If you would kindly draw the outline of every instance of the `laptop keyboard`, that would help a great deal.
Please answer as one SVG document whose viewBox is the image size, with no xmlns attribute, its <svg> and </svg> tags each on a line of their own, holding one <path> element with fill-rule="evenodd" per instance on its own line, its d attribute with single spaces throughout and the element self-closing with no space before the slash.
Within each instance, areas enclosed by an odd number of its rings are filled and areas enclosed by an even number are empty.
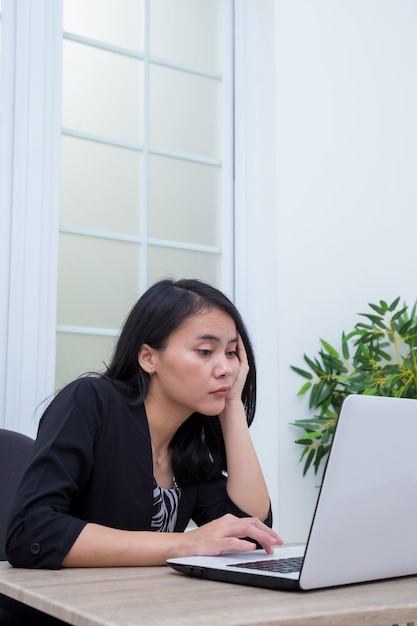
<svg viewBox="0 0 417 626">
<path fill-rule="evenodd" d="M 229 566 L 234 567 L 257 570 L 266 571 L 277 573 L 291 573 L 300 571 L 303 559 L 303 557 L 292 557 L 276 559 L 272 559 L 257 561 L 251 561 L 242 563 L 228 564 Z"/>
</svg>

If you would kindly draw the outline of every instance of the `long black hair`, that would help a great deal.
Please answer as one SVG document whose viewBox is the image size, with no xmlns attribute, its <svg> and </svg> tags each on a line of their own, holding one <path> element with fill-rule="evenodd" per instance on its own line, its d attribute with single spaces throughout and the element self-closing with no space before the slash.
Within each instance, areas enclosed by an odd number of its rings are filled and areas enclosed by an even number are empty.
<svg viewBox="0 0 417 626">
<path fill-rule="evenodd" d="M 105 376 L 123 384 L 139 403 L 143 402 L 148 392 L 150 375 L 139 366 L 138 353 L 142 345 L 146 343 L 155 349 L 164 349 L 171 333 L 179 327 L 185 319 L 204 310 L 215 308 L 222 310 L 232 318 L 241 337 L 247 354 L 249 371 L 242 393 L 242 397 L 248 425 L 254 420 L 256 401 L 256 369 L 253 351 L 249 337 L 242 319 L 235 305 L 220 291 L 211 285 L 195 279 L 183 279 L 176 281 L 165 279 L 154 284 L 144 293 L 133 307 L 124 324 Z M 183 484 L 201 480 L 209 480 L 227 470 L 225 448 L 219 418 L 193 413 L 177 431 L 170 444 L 172 468 L 177 481 Z"/>
</svg>

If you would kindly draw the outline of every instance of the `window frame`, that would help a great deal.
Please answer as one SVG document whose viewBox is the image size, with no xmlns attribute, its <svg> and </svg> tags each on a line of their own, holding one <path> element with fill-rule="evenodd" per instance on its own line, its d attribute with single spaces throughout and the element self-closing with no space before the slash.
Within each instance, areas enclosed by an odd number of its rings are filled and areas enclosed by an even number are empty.
<svg viewBox="0 0 417 626">
<path fill-rule="evenodd" d="M 3 304 L 0 319 L 3 346 L 0 370 L 0 394 L 2 398 L 0 425 L 33 436 L 36 431 L 38 407 L 51 395 L 55 357 L 55 332 L 56 296 L 57 241 L 58 233 L 57 214 L 60 146 L 59 141 L 61 106 L 61 44 L 62 0 L 37 0 L 36 4 L 28 0 L 2 0 L 2 59 L 9 59 L 3 68 L 1 158 L 1 197 L 0 226 L 3 261 L 0 297 Z"/>
</svg>

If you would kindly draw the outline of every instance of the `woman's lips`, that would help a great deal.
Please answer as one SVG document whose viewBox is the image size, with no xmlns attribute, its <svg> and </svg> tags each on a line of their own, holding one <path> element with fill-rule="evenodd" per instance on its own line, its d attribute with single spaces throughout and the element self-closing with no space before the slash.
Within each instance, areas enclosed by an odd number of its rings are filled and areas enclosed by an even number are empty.
<svg viewBox="0 0 417 626">
<path fill-rule="evenodd" d="M 227 396 L 230 390 L 230 386 L 223 386 L 219 388 L 210 393 L 213 395 L 223 397 Z"/>
</svg>

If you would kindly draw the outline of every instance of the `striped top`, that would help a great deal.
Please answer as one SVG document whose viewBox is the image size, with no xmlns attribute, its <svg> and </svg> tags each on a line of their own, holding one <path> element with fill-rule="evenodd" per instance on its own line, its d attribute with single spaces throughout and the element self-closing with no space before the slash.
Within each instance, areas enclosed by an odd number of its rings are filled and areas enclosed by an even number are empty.
<svg viewBox="0 0 417 626">
<path fill-rule="evenodd" d="M 181 491 L 174 478 L 174 486 L 170 489 L 160 488 L 154 478 L 153 499 L 153 511 L 151 523 L 151 530 L 159 532 L 172 532 L 174 531 L 177 518 Z"/>
</svg>

